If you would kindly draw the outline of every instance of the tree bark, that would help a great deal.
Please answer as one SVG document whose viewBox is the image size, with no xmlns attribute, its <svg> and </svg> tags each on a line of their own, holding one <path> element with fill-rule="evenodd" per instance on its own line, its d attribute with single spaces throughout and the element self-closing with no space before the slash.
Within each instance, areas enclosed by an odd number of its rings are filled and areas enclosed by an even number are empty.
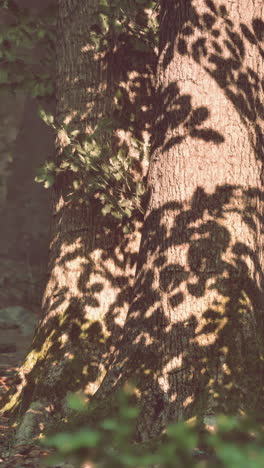
<svg viewBox="0 0 264 468">
<path fill-rule="evenodd" d="M 223 411 L 228 413 L 240 410 L 255 410 L 263 401 L 263 168 L 264 142 L 263 129 L 264 107 L 263 93 L 264 51 L 264 6 L 261 0 L 226 1 L 224 5 L 218 0 L 164 0 L 161 5 L 160 20 L 160 44 L 155 103 L 156 115 L 153 127 L 152 153 L 148 178 L 149 202 L 144 224 L 132 300 L 124 328 L 122 339 L 109 370 L 95 397 L 98 401 L 108 396 L 126 380 L 133 379 L 142 411 L 138 423 L 139 438 L 143 440 L 159 435 L 169 422 Z"/>
<path fill-rule="evenodd" d="M 140 235 L 140 222 L 137 220 L 135 232 L 126 236 L 111 217 L 104 217 L 96 200 L 91 201 L 89 206 L 68 200 L 67 196 L 69 179 L 65 176 L 55 184 L 52 226 L 47 284 L 43 299 L 43 318 L 37 329 L 31 348 L 20 370 L 21 381 L 7 397 L 3 410 L 19 421 L 20 427 L 16 434 L 16 444 L 27 443 L 32 436 L 45 430 L 51 419 L 67 417 L 65 398 L 68 392 L 82 390 L 89 396 L 95 392 L 103 377 L 124 321 L 130 299 L 131 282 L 134 275 L 136 255 L 138 251 Z M 59 13 L 58 17 L 56 119 L 59 124 L 67 125 L 69 129 L 76 129 L 88 135 L 103 117 L 110 117 L 113 110 L 113 97 L 120 79 L 116 70 L 105 59 L 105 55 L 95 52 L 89 41 L 94 18 L 93 14 L 98 8 L 97 0 L 82 1 L 70 0 L 60 0 L 58 5 Z M 66 143 L 65 133 L 60 130 L 56 142 L 56 158 L 62 154 Z"/>
</svg>

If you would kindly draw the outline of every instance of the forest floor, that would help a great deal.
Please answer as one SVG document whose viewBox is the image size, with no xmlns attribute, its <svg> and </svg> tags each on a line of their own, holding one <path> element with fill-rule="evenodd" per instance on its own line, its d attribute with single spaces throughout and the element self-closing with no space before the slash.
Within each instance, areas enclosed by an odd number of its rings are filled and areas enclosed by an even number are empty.
<svg viewBox="0 0 264 468">
<path fill-rule="evenodd" d="M 48 466 L 45 462 L 45 457 L 51 453 L 37 445 L 23 446 L 14 446 L 12 442 L 13 441 L 14 431 L 9 422 L 8 418 L 0 415 L 0 468 L 43 468 Z M 23 342 L 24 338 L 19 336 L 16 330 L 4 330 L 8 333 L 1 333 L 0 340 L 0 404 L 4 394 L 14 383 L 18 369 L 25 355 L 25 347 Z M 71 465 L 64 463 L 59 465 L 53 465 L 53 467 L 76 468 Z"/>
</svg>

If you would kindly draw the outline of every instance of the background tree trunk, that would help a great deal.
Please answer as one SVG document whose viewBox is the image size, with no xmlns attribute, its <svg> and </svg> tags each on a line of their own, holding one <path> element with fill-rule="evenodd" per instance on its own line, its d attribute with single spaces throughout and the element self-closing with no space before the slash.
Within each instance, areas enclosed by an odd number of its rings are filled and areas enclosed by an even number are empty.
<svg viewBox="0 0 264 468">
<path fill-rule="evenodd" d="M 0 161 L 0 221 L 1 225 L 0 238 L 0 316 L 2 309 L 12 306 L 22 306 L 31 312 L 32 316 L 38 313 L 46 277 L 49 230 L 48 222 L 49 216 L 50 195 L 34 182 L 37 167 L 42 164 L 47 156 L 53 150 L 53 131 L 45 125 L 38 115 L 37 103 L 29 97 L 26 90 L 13 90 L 13 84 L 9 83 L 9 87 L 1 86 L 1 98 Z M 22 0 L 18 2 L 20 8 L 29 8 L 28 12 L 33 18 L 33 23 L 49 5 L 49 0 L 43 4 L 42 0 L 26 1 Z M 17 21 L 10 10 L 0 7 L 0 25 L 1 35 L 6 37 L 9 25 Z M 28 51 L 32 64 L 36 55 L 38 61 L 43 59 L 43 51 L 35 48 Z M 46 105 L 50 105 L 49 99 L 45 98 Z M 8 67 L 6 62 L 0 66 Z M 24 54 L 20 48 L 20 54 Z"/>
<path fill-rule="evenodd" d="M 150 199 L 145 219 L 132 301 L 124 328 L 123 337 L 110 368 L 96 396 L 99 400 L 104 398 L 124 381 L 133 377 L 142 410 L 138 425 L 140 439 L 146 440 L 159 434 L 168 422 L 222 411 L 231 413 L 241 409 L 254 410 L 261 401 L 263 393 L 263 171 L 263 127 L 264 105 L 263 96 L 264 20 L 264 5 L 260 0 L 229 2 L 198 0 L 166 1 L 162 2 L 160 17 L 160 51 L 158 64 L 152 151 L 148 181 Z"/>
</svg>

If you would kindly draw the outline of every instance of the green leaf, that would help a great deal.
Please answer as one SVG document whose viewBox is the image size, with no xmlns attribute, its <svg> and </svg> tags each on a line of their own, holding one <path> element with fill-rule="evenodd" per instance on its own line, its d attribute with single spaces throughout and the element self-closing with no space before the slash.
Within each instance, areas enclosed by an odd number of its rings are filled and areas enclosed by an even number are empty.
<svg viewBox="0 0 264 468">
<path fill-rule="evenodd" d="M 35 177 L 34 180 L 35 182 L 39 183 L 43 183 L 44 181 L 45 180 L 43 175 L 39 175 Z"/>
<path fill-rule="evenodd" d="M 78 179 L 74 179 L 76 180 L 73 180 L 73 187 L 76 191 L 77 190 L 80 188 L 80 181 Z"/>
<path fill-rule="evenodd" d="M 113 120 L 105 117 L 103 118 L 99 121 L 98 128 L 98 129 L 102 130 L 100 129 L 108 130 L 106 129 L 112 130 L 113 128 Z"/>
<path fill-rule="evenodd" d="M 138 408 L 132 407 L 124 407 L 121 412 L 122 416 L 123 416 L 128 419 L 134 419 L 138 416 L 139 412 Z"/>
<path fill-rule="evenodd" d="M 119 173 L 121 172 L 115 172 L 114 171 L 113 176 L 116 181 L 120 181 L 122 177 L 123 176 Z"/>
<path fill-rule="evenodd" d="M 74 154 L 74 149 L 72 145 L 71 144 L 67 144 L 63 149 L 63 154 L 68 158 L 72 159 L 72 158 Z M 66 158 L 65 161 L 67 160 Z"/>
<path fill-rule="evenodd" d="M 53 127 L 54 129 L 54 116 L 50 113 L 49 112 L 44 110 L 43 108 L 39 108 L 39 115 L 42 120 L 48 125 Z"/>
<path fill-rule="evenodd" d="M 146 191 L 145 186 L 143 182 L 138 182 L 136 186 L 136 193 L 138 196 L 142 196 Z"/>
<path fill-rule="evenodd" d="M 113 217 L 119 220 L 121 220 L 123 217 L 122 213 L 119 211 L 112 211 L 111 214 Z"/>
<path fill-rule="evenodd" d="M 127 208 L 124 208 L 123 210 L 124 212 L 127 216 L 129 219 L 131 217 L 132 213 L 131 209 Z"/>
<path fill-rule="evenodd" d="M 63 170 L 65 170 L 69 168 L 70 166 L 70 162 L 68 161 L 62 161 L 62 162 L 59 167 Z"/>
<path fill-rule="evenodd" d="M 115 96 L 119 101 L 123 96 L 123 94 L 120 88 L 118 88 L 115 94 Z"/>
<path fill-rule="evenodd" d="M 105 419 L 101 424 L 101 426 L 103 429 L 110 430 L 110 431 L 118 429 L 118 427 L 119 425 L 117 420 L 111 419 Z"/>
<path fill-rule="evenodd" d="M 126 160 L 127 156 L 127 152 L 126 152 L 125 148 L 120 148 L 117 154 L 117 158 L 122 161 Z"/>
<path fill-rule="evenodd" d="M 41 39 L 44 38 L 47 32 L 46 30 L 40 29 L 37 34 L 39 35 L 37 36 Z"/>
<path fill-rule="evenodd" d="M 60 433 L 45 440 L 44 443 L 47 446 L 54 447 L 58 449 L 62 453 L 67 454 L 75 451 L 82 448 L 89 447 L 95 447 L 101 439 L 100 433 L 98 431 L 94 431 L 88 428 L 84 428 L 74 433 Z"/>
<path fill-rule="evenodd" d="M 79 171 L 79 166 L 77 164 L 72 163 L 70 164 L 70 168 L 74 173 L 75 171 L 75 173 Z"/>
<path fill-rule="evenodd" d="M 45 188 L 49 188 L 53 186 L 55 182 L 55 176 L 53 175 L 46 175 L 45 182 L 44 181 L 44 186 Z"/>
<path fill-rule="evenodd" d="M 187 450 L 191 450 L 196 447 L 197 442 L 197 438 L 196 434 L 193 433 L 191 429 L 183 424 L 179 423 L 177 423 L 170 425 L 167 429 L 167 433 L 169 437 L 169 438 L 174 439 L 177 445 L 183 448 L 187 451 Z"/>
<path fill-rule="evenodd" d="M 53 161 L 47 161 L 45 164 L 44 169 L 47 171 L 54 171 L 56 167 L 55 162 Z"/>
<path fill-rule="evenodd" d="M 128 225 L 124 225 L 122 229 L 124 234 L 130 234 L 132 232 L 130 227 Z"/>
<path fill-rule="evenodd" d="M 71 393 L 71 394 L 67 396 L 67 404 L 69 408 L 73 410 L 82 412 L 87 410 L 87 405 L 84 399 L 84 397 L 75 393 Z"/>
<path fill-rule="evenodd" d="M 138 460 L 138 457 L 134 455 L 126 454 L 122 454 L 122 452 L 119 456 L 119 460 L 125 465 L 123 466 L 130 467 L 134 467 L 139 465 L 136 463 L 140 463 L 141 467 L 141 456 Z"/>
<path fill-rule="evenodd" d="M 161 465 L 162 462 L 161 457 L 155 454 L 148 454 L 144 455 L 141 455 L 138 461 L 138 465 L 135 466 L 137 466 L 140 464 L 141 467 L 148 467 L 154 465 Z"/>
<path fill-rule="evenodd" d="M 116 33 L 120 33 L 121 32 L 123 28 L 122 24 L 119 20 L 115 20 L 113 24 L 113 28 Z"/>
<path fill-rule="evenodd" d="M 108 203 L 107 204 L 106 203 L 102 209 L 102 213 L 104 216 L 111 212 L 112 208 L 112 205 Z"/>
<path fill-rule="evenodd" d="M 101 166 L 101 168 L 105 174 L 105 175 L 109 173 L 109 166 L 107 164 L 103 163 Z"/>
<path fill-rule="evenodd" d="M 108 31 L 109 27 L 109 18 L 106 14 L 102 13 L 99 13 L 98 18 L 99 16 L 100 25 L 104 33 Z"/>
</svg>

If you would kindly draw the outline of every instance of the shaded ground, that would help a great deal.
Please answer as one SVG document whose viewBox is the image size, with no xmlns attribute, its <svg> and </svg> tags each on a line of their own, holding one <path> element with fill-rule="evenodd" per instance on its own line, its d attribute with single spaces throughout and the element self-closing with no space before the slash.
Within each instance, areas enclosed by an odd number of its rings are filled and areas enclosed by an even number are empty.
<svg viewBox="0 0 264 468">
<path fill-rule="evenodd" d="M 2 330 L 0 337 L 0 401 L 6 391 L 13 385 L 17 385 L 17 379 L 16 374 L 20 364 L 25 356 L 30 342 L 29 337 L 25 337 L 19 329 Z M 16 446 L 11 449 L 14 431 L 6 417 L 0 416 L 0 468 L 38 468 L 47 466 L 42 458 L 50 453 L 46 450 L 41 449 L 37 445 L 27 446 Z M 66 464 L 54 465 L 54 466 L 66 468 L 75 468 L 70 465 Z"/>
<path fill-rule="evenodd" d="M 0 400 L 9 387 L 15 384 L 16 374 L 19 365 L 23 359 L 29 342 L 28 337 L 24 337 L 18 329 L 8 329 L 3 331 L 2 332 L 0 338 Z M 32 467 L 36 468 L 40 466 L 39 461 L 42 455 L 38 447 L 18 447 L 11 451 L 11 445 L 13 434 L 13 430 L 9 423 L 8 418 L 0 416 L 0 467 Z"/>
</svg>

